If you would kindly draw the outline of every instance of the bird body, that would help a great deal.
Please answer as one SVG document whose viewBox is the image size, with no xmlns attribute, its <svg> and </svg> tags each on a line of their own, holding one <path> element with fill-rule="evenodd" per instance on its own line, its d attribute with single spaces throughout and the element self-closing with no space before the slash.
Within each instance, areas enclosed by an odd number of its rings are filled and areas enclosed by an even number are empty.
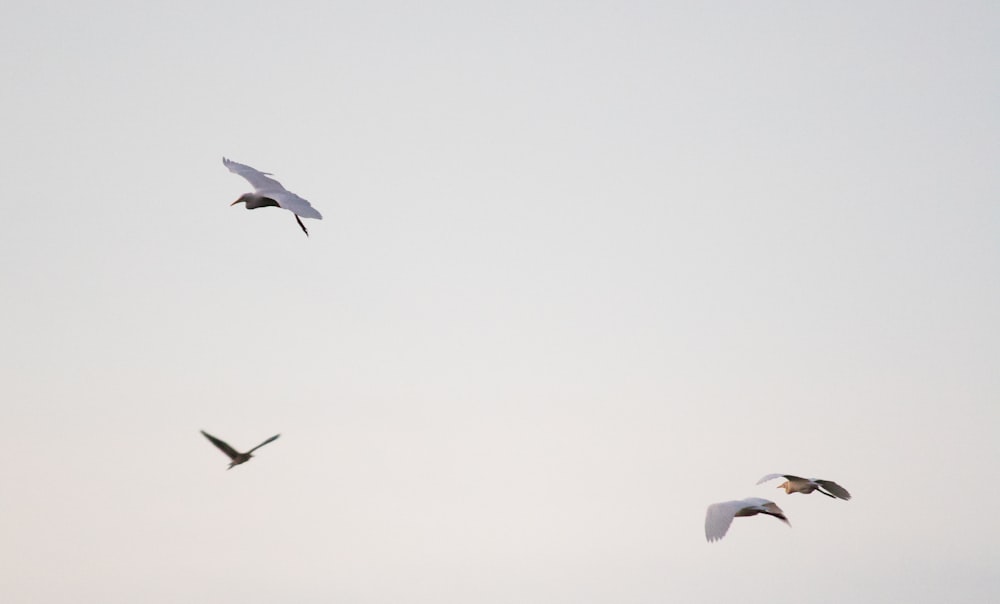
<svg viewBox="0 0 1000 604">
<path fill-rule="evenodd" d="M 776 488 L 784 488 L 787 494 L 798 493 L 809 494 L 815 491 L 832 498 L 837 498 L 845 500 L 851 499 L 850 493 L 835 482 L 821 479 L 809 479 L 787 474 L 768 474 L 761 478 L 757 483 L 757 485 L 776 478 L 785 478 L 785 481 Z"/>
<path fill-rule="evenodd" d="M 706 539 L 710 542 L 718 540 L 725 536 L 734 518 L 752 516 L 759 514 L 769 515 L 777 518 L 790 526 L 789 522 L 780 508 L 774 502 L 761 498 L 752 497 L 741 500 L 736 500 L 717 503 L 708 506 L 706 514 L 705 529 Z"/>
<path fill-rule="evenodd" d="M 231 463 L 227 469 L 231 469 L 235 466 L 244 463 L 253 457 L 252 452 L 280 437 L 280 433 L 269 438 L 248 451 L 244 453 L 239 452 L 225 442 L 213 436 L 202 430 L 201 433 L 211 442 L 231 459 Z"/>
<path fill-rule="evenodd" d="M 224 165 L 233 173 L 241 176 L 249 182 L 254 188 L 255 192 L 244 194 L 230 205 L 244 203 L 247 210 L 265 207 L 277 207 L 285 209 L 293 213 L 297 222 L 308 237 L 308 231 L 300 218 L 310 218 L 321 220 L 322 216 L 307 200 L 286 189 L 268 173 L 259 171 L 247 165 L 223 158 Z"/>
<path fill-rule="evenodd" d="M 247 209 L 255 209 L 263 207 L 281 207 L 274 199 L 252 193 L 246 193 L 241 196 L 234 204 L 244 202 Z"/>
</svg>

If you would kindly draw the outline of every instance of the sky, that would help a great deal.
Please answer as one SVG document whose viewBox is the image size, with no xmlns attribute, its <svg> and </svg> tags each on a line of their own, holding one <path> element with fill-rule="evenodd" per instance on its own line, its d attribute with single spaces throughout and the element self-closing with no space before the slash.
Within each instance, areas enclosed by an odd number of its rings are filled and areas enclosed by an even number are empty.
<svg viewBox="0 0 1000 604">
<path fill-rule="evenodd" d="M 1000 111 L 1000 6 L 993 2 L 157 2 L 55 1 L 11 4 L 0 24 L 3 208 L 0 224 L 0 426 L 0 599 L 11 604 L 286 602 L 580 604 L 677 602 L 983 602 L 1000 600 L 997 497 L 1000 413 Z M 323 213 L 306 238 L 284 210 L 229 207 L 249 186 L 220 163 L 223 155 L 271 173 Z M 772 498 L 786 511 L 792 528 L 766 517 L 738 518 L 723 541 L 707 544 L 703 524 L 707 504 L 751 496 Z M 788 494 L 756 480 L 775 471 L 835 480 L 853 493 L 852 501 Z M 248 464 L 226 471 L 228 460 L 198 433 L 203 429 L 244 450 L 279 432 Z"/>
</svg>

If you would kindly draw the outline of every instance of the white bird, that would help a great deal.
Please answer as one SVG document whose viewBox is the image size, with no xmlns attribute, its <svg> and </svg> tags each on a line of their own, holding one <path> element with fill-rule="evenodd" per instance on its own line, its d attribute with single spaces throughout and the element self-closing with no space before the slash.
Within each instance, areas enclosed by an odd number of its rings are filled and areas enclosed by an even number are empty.
<svg viewBox="0 0 1000 604">
<path fill-rule="evenodd" d="M 767 481 L 777 478 L 785 478 L 786 480 L 776 488 L 784 488 L 787 494 L 796 493 L 808 494 L 817 491 L 831 498 L 839 498 L 845 500 L 851 499 L 850 493 L 845 489 L 833 481 L 818 479 L 809 479 L 787 474 L 768 474 L 760 479 L 756 484 L 761 484 Z"/>
<path fill-rule="evenodd" d="M 211 442 L 228 456 L 232 460 L 227 470 L 246 462 L 253 457 L 251 453 L 261 447 L 279 438 L 280 434 L 274 435 L 248 451 L 243 453 L 237 451 L 227 443 L 209 434 L 203 430 L 200 432 Z"/>
<path fill-rule="evenodd" d="M 224 157 L 222 162 L 233 173 L 242 176 L 254 187 L 255 192 L 244 194 L 230 206 L 243 202 L 248 210 L 262 207 L 275 206 L 291 211 L 295 216 L 297 222 L 308 237 L 308 232 L 300 217 L 310 218 L 321 220 L 322 216 L 308 201 L 286 189 L 268 173 L 259 171 L 249 166 L 232 161 Z"/>
<path fill-rule="evenodd" d="M 753 497 L 740 500 L 736 500 L 717 503 L 708 506 L 706 514 L 705 525 L 706 539 L 710 542 L 721 539 L 727 532 L 734 517 L 751 516 L 761 514 L 773 516 L 790 525 L 782 510 L 773 502 L 766 499 Z"/>
</svg>

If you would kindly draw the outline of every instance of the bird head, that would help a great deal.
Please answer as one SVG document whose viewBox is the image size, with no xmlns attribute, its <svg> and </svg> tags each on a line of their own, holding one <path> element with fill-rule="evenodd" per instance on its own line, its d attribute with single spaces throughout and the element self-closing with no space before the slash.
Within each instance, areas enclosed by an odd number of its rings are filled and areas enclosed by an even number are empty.
<svg viewBox="0 0 1000 604">
<path fill-rule="evenodd" d="M 242 202 L 244 203 L 246 202 L 249 195 L 250 194 L 242 194 L 240 198 L 230 204 L 232 206 L 233 206 Z"/>
</svg>

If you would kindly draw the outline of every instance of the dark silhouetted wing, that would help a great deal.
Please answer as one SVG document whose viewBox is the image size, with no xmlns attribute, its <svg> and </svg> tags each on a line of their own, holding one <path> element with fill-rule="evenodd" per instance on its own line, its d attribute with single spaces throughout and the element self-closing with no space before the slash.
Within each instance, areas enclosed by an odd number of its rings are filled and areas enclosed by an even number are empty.
<svg viewBox="0 0 1000 604">
<path fill-rule="evenodd" d="M 248 451 L 248 454 L 275 440 L 279 438 L 280 434 L 276 434 L 261 443 Z"/>
<path fill-rule="evenodd" d="M 833 481 L 815 479 L 814 482 L 819 485 L 822 489 L 827 491 L 835 497 L 845 500 L 850 500 L 851 496 L 848 491 Z"/>
<path fill-rule="evenodd" d="M 200 432 L 218 448 L 227 455 L 230 459 L 234 459 L 240 455 L 240 454 L 225 442 L 213 436 L 203 430 Z"/>
</svg>

